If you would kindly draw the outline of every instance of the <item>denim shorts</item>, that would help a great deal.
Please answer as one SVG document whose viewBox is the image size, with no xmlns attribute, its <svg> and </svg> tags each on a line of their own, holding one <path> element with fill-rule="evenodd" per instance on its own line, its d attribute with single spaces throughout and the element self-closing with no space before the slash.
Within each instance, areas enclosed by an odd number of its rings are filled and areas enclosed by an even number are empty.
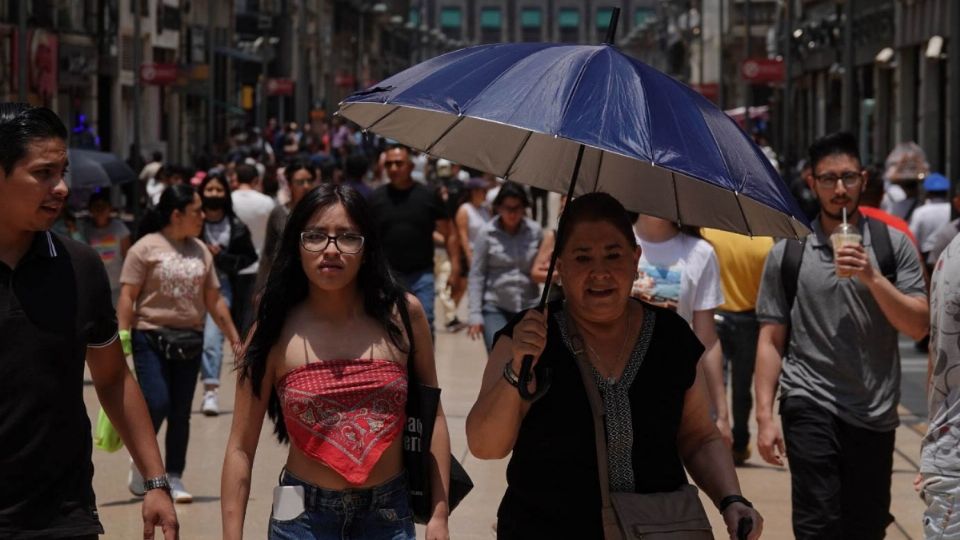
<svg viewBox="0 0 960 540">
<path fill-rule="evenodd" d="M 302 511 L 294 516 L 298 506 L 292 512 L 289 504 L 284 504 L 285 508 L 274 508 L 271 515 L 268 539 L 273 540 L 349 540 L 358 539 L 381 540 L 416 540 L 415 531 L 406 475 L 402 473 L 380 485 L 362 489 L 330 490 L 313 486 L 284 470 L 280 479 L 280 489 L 285 486 L 299 486 L 303 488 Z M 286 519 L 276 519 L 279 513 Z"/>
</svg>

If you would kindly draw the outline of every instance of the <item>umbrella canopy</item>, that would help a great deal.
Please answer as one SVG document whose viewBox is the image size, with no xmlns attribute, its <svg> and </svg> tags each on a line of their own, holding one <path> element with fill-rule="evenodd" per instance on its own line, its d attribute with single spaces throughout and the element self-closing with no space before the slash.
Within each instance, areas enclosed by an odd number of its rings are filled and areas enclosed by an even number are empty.
<svg viewBox="0 0 960 540">
<path fill-rule="evenodd" d="M 607 45 L 592 46 L 534 43 L 481 45 L 452 52 L 416 65 L 342 102 L 339 114 L 367 129 L 422 151 L 511 180 L 554 191 L 565 192 L 575 178 L 575 196 L 598 190 L 610 193 L 628 209 L 683 224 L 712 227 L 746 234 L 797 237 L 809 233 L 805 216 L 768 160 L 731 118 L 689 87 Z"/>
<path fill-rule="evenodd" d="M 128 164 L 112 153 L 70 148 L 68 152 L 69 169 L 67 182 L 71 189 L 105 187 L 130 182 L 137 179 L 137 175 Z"/>
</svg>

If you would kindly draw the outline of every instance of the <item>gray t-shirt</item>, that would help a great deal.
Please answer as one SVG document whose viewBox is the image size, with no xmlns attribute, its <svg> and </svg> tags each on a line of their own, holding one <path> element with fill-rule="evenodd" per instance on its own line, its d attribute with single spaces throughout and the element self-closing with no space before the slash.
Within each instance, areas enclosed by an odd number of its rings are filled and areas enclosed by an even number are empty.
<svg viewBox="0 0 960 540">
<path fill-rule="evenodd" d="M 931 288 L 931 299 L 930 356 L 934 363 L 928 394 L 929 425 L 927 434 L 921 444 L 921 473 L 960 476 L 960 235 L 944 250 L 934 270 Z"/>
<path fill-rule="evenodd" d="M 876 431 L 894 430 L 899 422 L 896 408 L 899 402 L 900 366 L 897 331 L 886 318 L 868 288 L 856 278 L 840 278 L 836 276 L 833 252 L 828 236 L 823 233 L 818 219 L 813 222 L 814 233 L 807 237 L 798 279 L 796 298 L 789 313 L 781 275 L 781 260 L 787 240 L 778 242 L 767 257 L 756 308 L 758 321 L 790 325 L 790 335 L 780 377 L 781 397 L 804 396 L 821 405 L 847 423 Z M 911 241 L 901 232 L 888 227 L 897 267 L 896 289 L 907 295 L 925 297 L 925 285 L 918 255 Z M 861 218 L 859 227 L 874 268 L 878 267 L 869 232 Z"/>
</svg>

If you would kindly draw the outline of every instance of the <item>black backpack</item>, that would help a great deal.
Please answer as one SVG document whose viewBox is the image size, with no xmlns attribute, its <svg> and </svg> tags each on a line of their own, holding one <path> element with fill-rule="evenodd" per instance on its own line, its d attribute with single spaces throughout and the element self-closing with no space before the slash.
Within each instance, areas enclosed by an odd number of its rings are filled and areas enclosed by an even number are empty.
<svg viewBox="0 0 960 540">
<path fill-rule="evenodd" d="M 888 227 L 885 223 L 875 219 L 866 219 L 867 225 L 870 231 L 871 241 L 874 253 L 877 259 L 880 271 L 892 283 L 896 284 L 897 276 L 897 264 Z M 781 261 L 781 277 L 788 306 L 787 313 L 788 320 L 797 292 L 799 274 L 806 240 L 795 241 L 787 240 Z"/>
</svg>

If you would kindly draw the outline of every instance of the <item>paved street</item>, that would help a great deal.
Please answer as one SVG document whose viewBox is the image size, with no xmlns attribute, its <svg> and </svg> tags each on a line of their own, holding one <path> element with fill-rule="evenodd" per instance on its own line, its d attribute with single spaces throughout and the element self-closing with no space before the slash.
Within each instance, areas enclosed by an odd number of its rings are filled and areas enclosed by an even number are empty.
<svg viewBox="0 0 960 540">
<path fill-rule="evenodd" d="M 452 537 L 458 539 L 491 539 L 497 506 L 505 486 L 505 461 L 479 461 L 468 454 L 464 432 L 465 418 L 477 391 L 484 361 L 482 342 L 472 342 L 463 334 L 437 333 L 437 359 L 440 381 L 444 389 L 443 402 L 450 426 L 453 452 L 463 463 L 477 486 L 450 520 Z M 199 390 L 195 404 L 185 483 L 195 496 L 194 504 L 177 506 L 184 539 L 220 539 L 219 480 L 224 447 L 232 418 L 230 411 L 234 388 L 232 377 L 225 377 L 221 392 L 224 414 L 216 418 L 206 418 L 199 413 Z M 95 450 L 95 487 L 107 539 L 129 539 L 137 537 L 141 528 L 138 499 L 131 497 L 125 486 L 129 460 L 124 449 L 114 455 Z M 921 538 L 920 518 L 923 506 L 912 488 L 921 435 L 918 416 L 903 408 L 903 424 L 897 432 L 897 449 L 894 463 L 892 512 L 897 521 L 888 529 L 888 538 Z M 767 466 L 755 455 L 744 468 L 737 469 L 745 494 L 754 501 L 766 520 L 764 539 L 787 539 L 792 537 L 790 530 L 789 475 L 785 470 Z M 265 425 L 254 469 L 252 493 L 245 530 L 247 539 L 265 538 L 272 491 L 287 451 L 272 441 L 270 428 Z M 923 399 L 923 358 L 913 351 L 911 343 L 904 342 L 904 402 L 922 415 Z M 89 414 L 95 417 L 97 404 L 93 387 L 88 384 L 85 394 Z M 725 538 L 718 513 L 708 510 L 718 538 Z"/>
</svg>

